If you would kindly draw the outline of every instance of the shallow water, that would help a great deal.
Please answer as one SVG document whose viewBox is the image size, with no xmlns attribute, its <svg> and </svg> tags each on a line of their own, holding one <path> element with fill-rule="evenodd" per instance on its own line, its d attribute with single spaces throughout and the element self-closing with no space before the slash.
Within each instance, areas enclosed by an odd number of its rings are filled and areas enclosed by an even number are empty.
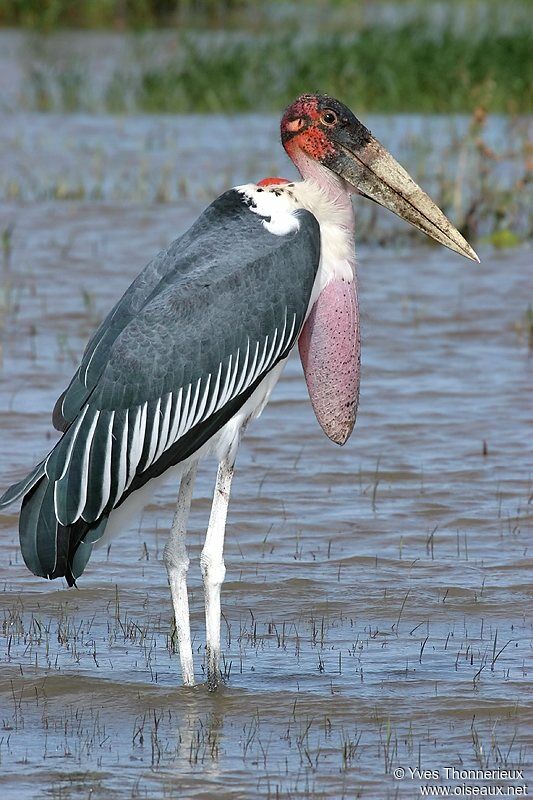
<svg viewBox="0 0 533 800">
<path fill-rule="evenodd" d="M 314 420 L 297 357 L 291 360 L 262 418 L 249 431 L 240 450 L 228 525 L 223 630 L 227 684 L 218 694 L 179 688 L 178 661 L 170 636 L 170 602 L 161 558 L 177 488 L 167 485 L 131 531 L 94 555 L 76 591 L 27 573 L 18 551 L 15 508 L 0 516 L 0 664 L 0 787 L 4 797 L 243 797 L 415 797 L 423 780 L 394 780 L 396 767 L 441 770 L 452 768 L 528 767 L 532 720 L 528 673 L 531 669 L 530 559 L 531 523 L 531 363 L 526 326 L 531 253 L 526 247 L 497 253 L 481 246 L 479 267 L 422 242 L 412 249 L 359 249 L 359 274 L 363 332 L 363 372 L 360 410 L 354 436 L 342 450 L 327 441 Z M 205 186 L 159 206 L 108 191 L 98 200 L 53 200 L 48 193 L 28 190 L 20 203 L 5 198 L 0 206 L 1 230 L 13 227 L 5 247 L 0 299 L 0 455 L 2 487 L 21 476 L 52 444 L 50 412 L 94 326 L 153 253 L 187 226 L 210 198 Z M 115 166 L 126 178 L 139 170 L 136 130 L 159 129 L 154 120 L 118 122 L 110 119 L 68 118 L 15 115 L 2 130 L 21 145 L 1 156 L 10 169 L 34 179 L 58 169 L 49 152 L 63 153 L 73 175 L 86 182 L 91 166 L 81 156 L 76 132 L 86 126 L 86 140 L 118 153 Z M 227 121 L 196 158 L 193 136 L 181 159 L 199 188 L 203 174 L 212 176 L 213 186 L 246 179 L 254 164 L 266 173 L 279 159 L 275 143 L 261 139 L 243 153 L 245 118 Z M 202 682 L 204 637 L 198 559 L 209 510 L 215 464 L 203 464 L 191 524 L 191 603 L 197 678 Z M 115 175 L 110 159 L 102 184 Z"/>
</svg>

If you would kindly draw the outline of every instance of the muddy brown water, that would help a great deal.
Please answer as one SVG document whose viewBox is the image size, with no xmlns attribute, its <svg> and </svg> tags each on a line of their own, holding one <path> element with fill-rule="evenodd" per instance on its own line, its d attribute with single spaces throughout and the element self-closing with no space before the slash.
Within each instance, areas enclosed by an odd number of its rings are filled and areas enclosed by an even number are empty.
<svg viewBox="0 0 533 800">
<path fill-rule="evenodd" d="M 527 247 L 497 252 L 481 245 L 479 267 L 421 241 L 416 247 L 358 250 L 363 333 L 363 371 L 360 409 L 354 436 L 342 450 L 327 442 L 313 417 L 297 357 L 291 360 L 262 418 L 251 427 L 240 450 L 227 531 L 223 637 L 227 684 L 214 695 L 203 686 L 204 630 L 198 558 L 209 510 L 215 464 L 202 465 L 190 527 L 192 621 L 198 688 L 179 687 L 179 666 L 171 635 L 171 608 L 161 556 L 177 490 L 166 485 L 133 528 L 94 555 L 76 590 L 31 576 L 22 563 L 17 544 L 17 509 L 0 514 L 0 787 L 3 797 L 99 798 L 418 797 L 421 785 L 440 781 L 409 777 L 409 768 L 439 771 L 442 785 L 482 785 L 481 779 L 447 779 L 445 769 L 524 769 L 524 779 L 500 779 L 500 786 L 524 785 L 530 763 L 531 715 L 531 364 L 525 320 L 529 300 L 531 252 Z M 278 159 L 275 141 L 243 151 L 242 120 L 223 121 L 219 137 L 205 130 L 187 152 L 186 170 L 197 189 L 169 204 L 133 204 L 115 188 L 138 168 L 137 130 L 157 128 L 154 121 L 68 118 L 13 115 L 5 124 L 3 162 L 13 175 L 26 175 L 24 203 L 3 198 L 0 209 L 4 246 L 1 291 L 0 456 L 2 488 L 19 477 L 52 445 L 50 412 L 94 326 L 153 253 L 184 229 L 209 199 L 210 186 L 237 172 L 239 157 L 267 172 Z M 95 137 L 118 158 L 102 174 L 102 199 L 54 200 L 38 188 L 60 180 L 61 163 L 43 156 L 42 142 L 68 161 L 68 171 L 89 183 L 96 161 L 82 158 L 84 137 Z M 174 152 L 175 141 L 163 138 L 162 147 Z M 399 767 L 408 771 L 404 780 L 393 777 Z"/>
</svg>

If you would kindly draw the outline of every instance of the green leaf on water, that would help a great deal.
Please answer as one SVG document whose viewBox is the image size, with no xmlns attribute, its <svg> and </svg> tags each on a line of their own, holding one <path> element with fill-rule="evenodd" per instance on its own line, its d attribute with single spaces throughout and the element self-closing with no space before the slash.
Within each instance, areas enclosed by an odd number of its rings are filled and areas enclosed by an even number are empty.
<svg viewBox="0 0 533 800">
<path fill-rule="evenodd" d="M 521 243 L 520 237 L 513 231 L 509 229 L 500 229 L 493 232 L 488 236 L 486 238 L 487 243 L 488 242 L 498 249 L 510 248 L 515 247 Z"/>
</svg>

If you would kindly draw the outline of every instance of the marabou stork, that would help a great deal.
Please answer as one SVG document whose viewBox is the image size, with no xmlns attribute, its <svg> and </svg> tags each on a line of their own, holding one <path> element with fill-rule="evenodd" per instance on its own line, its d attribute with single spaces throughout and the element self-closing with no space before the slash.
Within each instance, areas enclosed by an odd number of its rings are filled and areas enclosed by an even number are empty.
<svg viewBox="0 0 533 800">
<path fill-rule="evenodd" d="M 27 567 L 36 575 L 52 579 L 64 576 L 70 586 L 83 573 L 93 546 L 107 530 L 124 527 L 125 508 L 144 506 L 160 478 L 172 475 L 181 479 L 175 515 L 164 554 L 175 615 L 183 684 L 194 685 L 186 576 L 189 564 L 185 542 L 187 522 L 198 460 L 211 452 L 219 459 L 216 485 L 201 563 L 205 598 L 208 687 L 214 689 L 220 681 L 220 589 L 225 576 L 223 545 L 230 490 L 239 440 L 250 420 L 260 415 L 297 341 L 309 393 L 318 422 L 331 440 L 344 445 L 353 430 L 358 402 L 360 369 L 360 336 L 355 268 L 353 194 L 360 194 L 390 209 L 440 243 L 476 262 L 476 253 L 431 200 L 343 103 L 325 95 L 305 94 L 288 107 L 281 120 L 281 141 L 304 180 L 295 182 L 273 177 L 227 190 L 206 209 L 192 227 L 145 267 L 91 338 L 73 378 L 55 405 L 52 424 L 64 435 L 25 479 L 10 487 L 0 500 L 0 508 L 22 497 L 19 527 L 22 553 Z"/>
</svg>

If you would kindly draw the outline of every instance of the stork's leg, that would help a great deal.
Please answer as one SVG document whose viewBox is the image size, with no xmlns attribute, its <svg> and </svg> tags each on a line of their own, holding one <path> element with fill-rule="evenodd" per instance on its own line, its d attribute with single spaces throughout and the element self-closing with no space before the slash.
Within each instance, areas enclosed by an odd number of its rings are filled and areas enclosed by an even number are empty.
<svg viewBox="0 0 533 800">
<path fill-rule="evenodd" d="M 214 495 L 206 538 L 200 561 L 203 579 L 205 598 L 206 628 L 207 658 L 207 681 L 209 690 L 217 689 L 220 679 L 220 629 L 221 615 L 220 596 L 221 588 L 225 575 L 225 567 L 223 557 L 223 551 L 225 528 L 231 485 L 234 469 L 234 459 L 221 461 L 218 468 Z"/>
<path fill-rule="evenodd" d="M 197 467 L 195 463 L 188 471 L 184 473 L 181 481 L 176 509 L 168 541 L 165 547 L 163 559 L 167 569 L 173 604 L 181 665 L 183 685 L 193 686 L 195 682 L 190 630 L 188 597 L 186 579 L 189 566 L 189 559 L 187 554 L 185 538 Z"/>
</svg>

